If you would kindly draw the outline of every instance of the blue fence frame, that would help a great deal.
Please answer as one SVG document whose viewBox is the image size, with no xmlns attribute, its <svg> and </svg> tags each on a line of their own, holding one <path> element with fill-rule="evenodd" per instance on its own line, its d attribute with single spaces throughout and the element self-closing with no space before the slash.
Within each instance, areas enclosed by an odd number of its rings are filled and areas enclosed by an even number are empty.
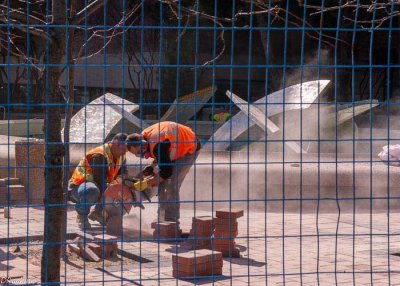
<svg viewBox="0 0 400 286">
<path fill-rule="evenodd" d="M 398 145 L 400 128 L 396 127 L 400 69 L 399 28 L 400 4 L 393 1 L 233 1 L 119 1 L 65 1 L 65 25 L 54 24 L 56 2 L 49 0 L 23 3 L 9 1 L 1 6 L 0 35 L 0 106 L 4 109 L 5 119 L 0 121 L 1 174 L 0 193 L 4 216 L 0 230 L 0 283 L 41 284 L 66 284 L 131 283 L 140 285 L 168 283 L 176 284 L 193 283 L 224 285 L 249 284 L 348 284 L 396 283 L 398 276 L 395 243 L 399 197 L 397 191 L 399 159 L 395 149 L 378 154 L 384 146 Z M 83 156 L 96 146 L 109 143 L 116 133 L 139 133 L 148 125 L 153 125 L 169 142 L 167 148 L 159 141 L 153 152 L 159 171 L 154 177 L 166 181 L 155 186 L 158 198 L 143 202 L 144 211 L 134 202 L 125 203 L 134 207 L 124 218 L 125 226 L 116 218 L 121 234 L 113 238 L 118 247 L 112 256 L 93 263 L 85 252 L 90 242 L 102 247 L 101 255 L 108 251 L 107 233 L 118 228 L 104 228 L 92 221 L 93 232 L 86 223 L 83 232 L 101 237 L 81 236 L 74 203 L 66 197 L 72 186 L 71 176 Z M 52 144 L 65 146 L 68 151 L 62 164 L 64 201 L 50 206 L 62 206 L 67 214 L 60 229 L 66 239 L 56 243 L 62 246 L 60 281 L 50 281 L 51 265 L 45 260 L 40 266 L 41 252 L 51 255 L 51 244 L 46 244 L 48 232 L 42 230 L 52 220 L 43 201 L 49 193 L 48 170 L 55 167 L 44 164 L 45 153 Z M 115 103 L 90 103 L 109 92 L 115 94 L 128 103 L 113 128 L 102 128 L 102 142 L 94 142 L 89 138 L 49 142 L 49 134 L 40 131 L 42 125 L 47 126 L 58 122 L 46 122 L 44 110 L 59 106 L 63 120 L 69 115 L 96 105 L 101 114 L 96 122 L 80 123 L 84 134 L 90 134 L 90 128 L 108 126 Z M 91 168 L 102 167 L 101 185 L 95 179 L 100 198 L 93 203 L 88 194 L 77 197 L 81 206 L 117 207 L 124 214 L 124 204 L 106 201 L 105 188 L 115 182 L 108 178 L 109 164 L 105 161 L 101 164 L 91 163 Z M 176 136 L 179 129 L 162 129 L 161 119 L 167 109 L 176 106 L 174 117 L 169 119 L 189 126 L 197 136 L 189 139 Z M 55 64 L 50 58 L 54 31 L 60 28 L 64 31 L 63 59 Z M 131 177 L 149 164 L 147 158 L 128 157 L 120 166 L 128 170 Z M 54 67 L 60 70 L 59 86 L 61 102 L 53 102 L 51 91 L 51 71 Z M 168 156 L 174 149 L 174 143 L 181 147 L 192 144 L 194 149 L 178 158 Z M 209 86 L 216 90 L 206 103 L 201 102 L 201 90 Z M 224 125 L 229 135 L 229 140 L 212 137 Z M 180 226 L 164 222 L 177 211 L 180 215 Z M 141 137 L 146 140 L 129 147 L 152 148 L 151 138 Z M 141 123 L 139 127 L 126 118 L 130 108 Z M 234 103 L 225 94 L 226 90 L 235 93 L 244 102 Z M 110 145 L 114 156 L 125 143 L 115 142 Z M 228 219 L 216 211 L 223 208 L 232 212 Z M 236 221 L 234 213 L 243 209 L 243 218 Z M 212 258 L 204 258 L 204 249 L 210 249 Z M 316 81 L 310 88 L 294 87 Z M 74 86 L 70 86 L 70 70 L 74 75 Z M 192 111 L 190 120 L 179 121 Z M 187 257 L 194 247 L 193 262 Z M 246 131 L 235 134 L 246 123 Z M 224 255 L 223 266 L 219 255 L 220 251 Z M 322 80 L 331 80 L 327 88 Z M 307 152 L 295 153 L 295 147 Z M 282 110 L 271 115 L 273 108 Z M 68 97 L 72 89 L 73 103 Z M 87 212 L 80 219 L 87 221 Z M 221 151 L 223 141 L 228 147 Z M 384 161 L 392 155 L 392 162 Z M 85 176 L 93 171 L 85 169 Z M 193 99 L 184 96 L 193 93 Z"/>
</svg>

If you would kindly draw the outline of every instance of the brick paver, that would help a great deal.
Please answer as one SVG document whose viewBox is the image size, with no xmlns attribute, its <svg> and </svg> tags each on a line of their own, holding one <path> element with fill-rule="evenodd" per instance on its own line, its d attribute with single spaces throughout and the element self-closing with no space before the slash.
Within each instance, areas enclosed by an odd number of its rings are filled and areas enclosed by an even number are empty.
<svg viewBox="0 0 400 286">
<path fill-rule="evenodd" d="M 151 234 L 150 222 L 156 213 L 156 205 L 150 205 L 141 213 L 143 233 L 137 232 L 139 216 L 136 210 L 124 222 L 124 242 L 119 242 L 119 247 L 132 254 L 147 259 L 146 263 L 119 261 L 117 265 L 100 267 L 78 267 L 72 263 L 62 264 L 62 282 L 70 283 L 74 282 L 97 285 L 105 281 L 105 285 L 131 285 L 157 285 L 159 280 L 161 285 L 192 285 L 196 282 L 206 285 L 210 284 L 221 285 L 304 285 L 367 285 L 373 283 L 377 285 L 396 285 L 400 280 L 400 256 L 392 255 L 400 252 L 400 215 L 396 213 L 387 214 L 383 213 L 340 213 L 322 213 L 318 214 L 268 213 L 256 212 L 245 210 L 242 218 L 238 219 L 239 232 L 236 242 L 243 258 L 224 258 L 223 275 L 218 277 L 208 277 L 185 281 L 173 278 L 171 258 L 173 254 L 185 250 L 178 245 L 171 243 L 156 243 Z M 43 208 L 12 208 L 11 219 L 1 218 L 0 230 L 1 250 L 0 277 L 21 277 L 37 283 L 40 276 L 40 267 L 33 265 L 30 257 L 23 259 L 14 255 L 15 243 L 11 243 L 7 246 L 7 238 L 17 238 L 21 241 L 28 236 L 36 238 L 31 243 L 40 241 L 43 230 Z M 212 216 L 212 212 L 204 211 L 182 210 L 181 228 L 186 232 L 190 230 L 193 216 Z M 68 232 L 73 233 L 77 231 L 75 223 L 75 213 L 71 207 L 68 212 Z"/>
</svg>

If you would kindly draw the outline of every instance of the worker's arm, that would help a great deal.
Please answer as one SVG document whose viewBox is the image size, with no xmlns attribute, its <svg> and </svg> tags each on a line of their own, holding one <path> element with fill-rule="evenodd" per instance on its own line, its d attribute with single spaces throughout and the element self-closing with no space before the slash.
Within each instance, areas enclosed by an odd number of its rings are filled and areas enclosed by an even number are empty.
<svg viewBox="0 0 400 286">
<path fill-rule="evenodd" d="M 156 186 L 165 180 L 163 177 L 161 177 L 160 173 L 156 174 L 155 174 L 151 177 L 144 178 L 141 180 L 135 183 L 134 186 L 137 191 L 142 191 L 148 188 L 148 187 L 152 187 Z"/>
<path fill-rule="evenodd" d="M 171 177 L 172 173 L 172 163 L 170 159 L 169 149 L 170 147 L 170 142 L 168 141 L 157 143 L 153 150 L 158 166 L 159 170 L 158 174 L 155 174 L 153 178 L 148 179 L 144 179 L 136 183 L 135 184 L 135 189 L 142 191 L 149 187 L 157 186 L 159 184 L 170 177 Z"/>
<path fill-rule="evenodd" d="M 116 177 L 119 178 L 123 179 L 128 178 L 129 178 L 128 172 L 126 164 L 126 158 L 124 158 L 123 162 L 122 162 L 119 170 Z"/>
<path fill-rule="evenodd" d="M 160 142 L 156 144 L 153 151 L 156 158 L 159 169 L 159 171 L 158 176 L 155 176 L 155 177 L 150 184 L 152 184 L 157 185 L 163 181 L 168 179 L 172 174 L 173 169 L 169 151 L 171 144 L 168 140 L 166 141 Z"/>
<path fill-rule="evenodd" d="M 150 179 L 146 180 L 147 184 L 147 185 L 151 187 L 156 186 L 165 180 L 160 176 L 157 174 L 156 174 Z"/>
<path fill-rule="evenodd" d="M 94 154 L 88 161 L 88 162 L 92 169 L 94 182 L 101 192 L 104 192 L 107 187 L 107 183 L 108 167 L 105 157 L 99 154 Z"/>
</svg>

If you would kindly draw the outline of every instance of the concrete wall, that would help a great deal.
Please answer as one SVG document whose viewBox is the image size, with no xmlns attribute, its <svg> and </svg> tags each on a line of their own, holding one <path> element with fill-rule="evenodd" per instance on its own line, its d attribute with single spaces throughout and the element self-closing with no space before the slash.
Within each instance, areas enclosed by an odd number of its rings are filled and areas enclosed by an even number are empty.
<svg viewBox="0 0 400 286">
<path fill-rule="evenodd" d="M 311 154 L 303 155 L 302 159 L 284 157 L 280 154 L 263 154 L 254 152 L 249 154 L 241 152 L 224 153 L 214 154 L 214 158 L 207 154 L 199 158 L 187 177 L 181 189 L 181 198 L 183 207 L 206 209 L 230 206 L 230 201 L 233 207 L 239 206 L 253 209 L 277 212 L 299 212 L 301 207 L 303 212 L 316 212 L 319 206 L 319 212 L 335 212 L 339 211 L 344 212 L 362 211 L 371 212 L 400 211 L 400 200 L 398 195 L 400 190 L 400 168 L 384 165 L 375 155 L 371 163 L 369 156 L 357 155 L 354 161 L 350 155 L 322 154 Z"/>
<path fill-rule="evenodd" d="M 31 119 L 29 120 L 0 120 L 0 135 L 5 135 L 21 137 L 29 137 L 37 135 L 44 135 L 44 119 Z"/>
</svg>

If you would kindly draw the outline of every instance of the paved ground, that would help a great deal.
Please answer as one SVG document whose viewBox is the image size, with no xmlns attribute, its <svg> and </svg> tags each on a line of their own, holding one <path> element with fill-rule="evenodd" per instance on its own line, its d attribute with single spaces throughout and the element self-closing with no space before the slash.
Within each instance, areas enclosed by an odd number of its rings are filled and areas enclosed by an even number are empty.
<svg viewBox="0 0 400 286">
<path fill-rule="evenodd" d="M 342 214 L 339 219 L 338 214 L 291 214 L 254 212 L 245 210 L 245 216 L 239 219 L 239 236 L 236 240 L 240 247 L 243 257 L 238 259 L 224 259 L 223 276 L 211 278 L 202 278 L 195 281 L 178 280 L 172 277 L 171 254 L 180 249 L 176 244 L 158 243 L 152 240 L 149 230 L 149 223 L 153 218 L 156 211 L 155 205 L 147 208 L 141 215 L 143 232 L 136 231 L 140 222 L 138 216 L 129 216 L 124 223 L 126 229 L 124 237 L 125 241 L 120 243 L 120 248 L 136 256 L 146 259 L 145 263 L 124 259 L 94 267 L 89 264 L 80 264 L 70 261 L 62 265 L 62 282 L 73 285 L 91 284 L 96 285 L 168 285 L 192 285 L 196 284 L 233 285 L 310 285 L 378 285 L 400 285 L 400 257 L 392 254 L 400 253 L 400 215 L 395 213 L 389 214 Z M 0 249 L 0 277 L 14 277 L 15 281 L 24 285 L 28 278 L 30 282 L 38 282 L 40 278 L 40 269 L 38 265 L 40 256 L 40 236 L 43 230 L 43 209 L 13 208 L 10 219 L 0 218 L 0 237 L 2 243 Z M 28 237 L 33 237 L 28 249 L 28 254 L 25 258 L 13 252 L 18 243 L 5 244 L 7 237 Z M 190 228 L 193 210 L 182 210 L 182 228 L 187 232 Z M 68 233 L 76 232 L 74 226 L 74 213 L 71 209 L 68 213 Z M 210 215 L 211 212 L 197 211 L 195 215 Z"/>
</svg>

